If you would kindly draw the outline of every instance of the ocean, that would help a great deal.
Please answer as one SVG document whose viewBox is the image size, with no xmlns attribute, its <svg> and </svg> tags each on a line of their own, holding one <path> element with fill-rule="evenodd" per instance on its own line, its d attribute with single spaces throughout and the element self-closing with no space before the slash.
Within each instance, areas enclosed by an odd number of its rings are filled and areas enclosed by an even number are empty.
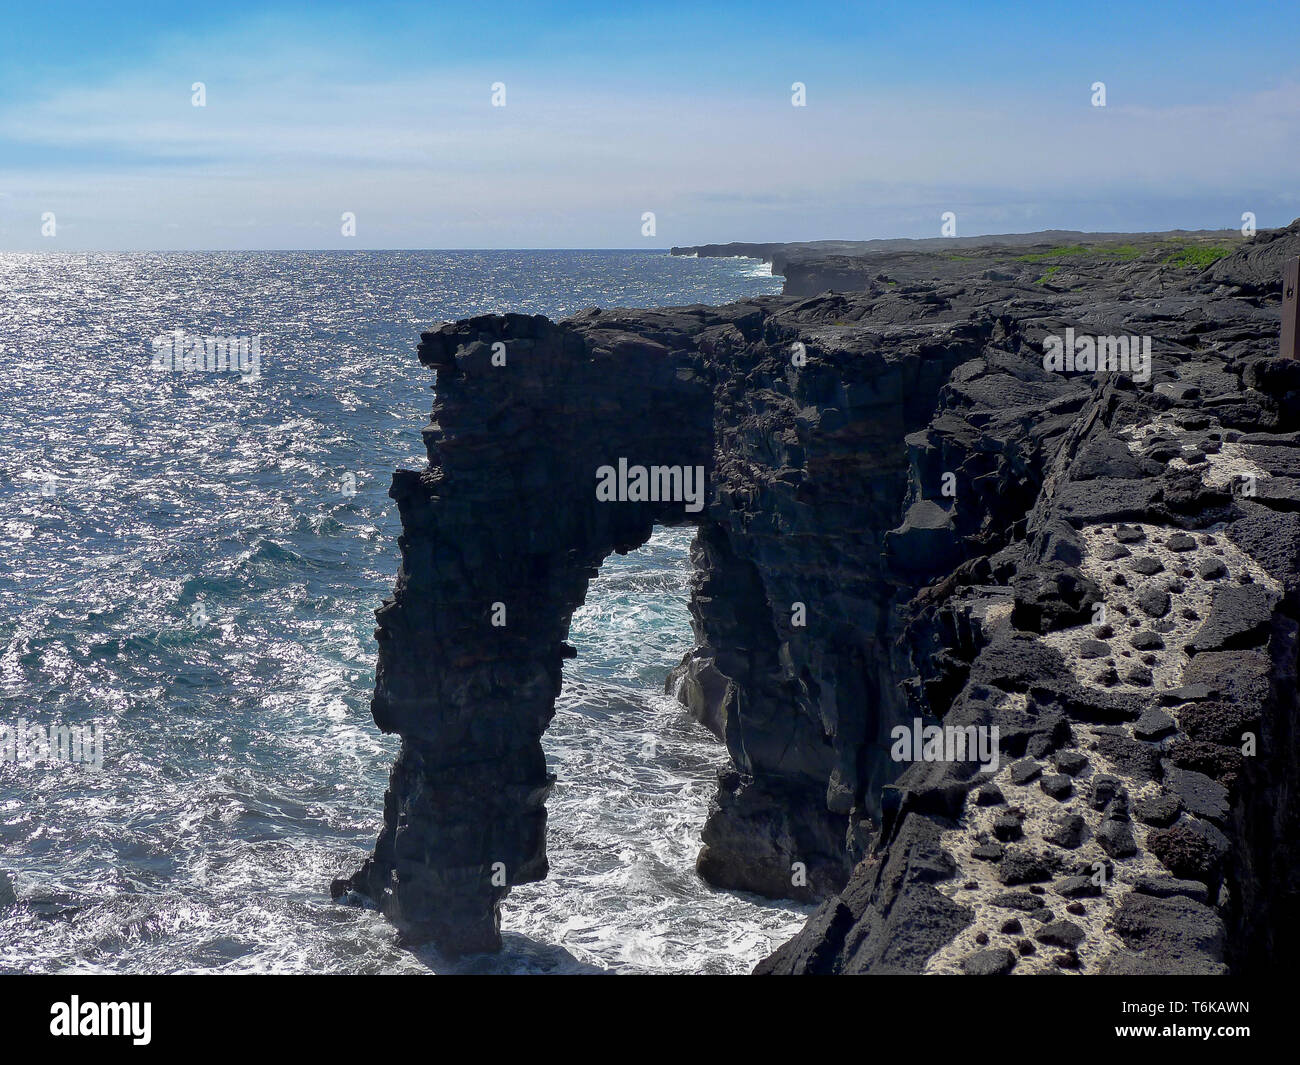
<svg viewBox="0 0 1300 1065">
<path fill-rule="evenodd" d="M 510 311 L 562 316 L 588 307 L 720 303 L 781 288 L 754 260 L 673 258 L 662 252 L 473 252 L 0 254 L 0 538 L 0 726 L 97 728 L 103 764 L 0 761 L 0 862 L 21 902 L 0 910 L 0 972 L 515 972 L 742 973 L 801 927 L 809 908 L 712 890 L 693 874 L 700 830 L 723 748 L 661 690 L 665 674 L 691 644 L 685 597 L 689 530 L 661 530 L 641 551 L 608 560 L 573 622 L 564 690 L 544 745 L 558 783 L 549 803 L 549 880 L 515 889 L 503 904 L 503 952 L 448 962 L 430 949 L 406 949 L 378 913 L 330 902 L 329 880 L 352 872 L 373 846 L 397 738 L 380 735 L 368 714 L 374 678 L 373 611 L 391 590 L 398 565 L 396 507 L 386 493 L 395 466 L 421 467 L 433 376 L 415 357 L 420 330 L 468 315 Z M 184 336 L 257 340 L 256 373 L 158 371 L 155 340 Z"/>
</svg>

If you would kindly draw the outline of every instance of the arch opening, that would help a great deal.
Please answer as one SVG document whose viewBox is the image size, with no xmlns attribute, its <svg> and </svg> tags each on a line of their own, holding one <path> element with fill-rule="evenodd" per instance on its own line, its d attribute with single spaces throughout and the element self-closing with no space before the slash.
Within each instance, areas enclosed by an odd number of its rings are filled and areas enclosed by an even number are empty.
<svg viewBox="0 0 1300 1065">
<path fill-rule="evenodd" d="M 573 618 L 568 641 L 579 653 L 566 663 L 556 714 L 542 740 L 548 766 L 558 780 L 547 801 L 548 877 L 513 890 L 502 906 L 502 954 L 490 964 L 494 971 L 537 949 L 536 942 L 554 944 L 561 969 L 597 967 L 629 972 L 748 972 L 759 958 L 797 932 L 806 917 L 806 907 L 762 901 L 743 893 L 717 891 L 694 872 L 701 832 L 720 771 L 727 763 L 726 750 L 665 687 L 665 678 L 694 644 L 687 604 L 692 528 L 658 528 L 638 550 L 607 557 Z"/>
</svg>

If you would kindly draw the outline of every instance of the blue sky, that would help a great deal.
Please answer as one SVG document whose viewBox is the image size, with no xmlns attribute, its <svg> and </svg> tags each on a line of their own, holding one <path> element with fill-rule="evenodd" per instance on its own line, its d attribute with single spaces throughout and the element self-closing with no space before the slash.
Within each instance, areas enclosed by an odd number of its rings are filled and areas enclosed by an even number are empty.
<svg viewBox="0 0 1300 1065">
<path fill-rule="evenodd" d="M 959 235 L 1052 228 L 1119 230 L 1237 227 L 1245 210 L 1266 227 L 1300 217 L 1300 6 L 1270 3 L 841 4 L 489 3 L 440 4 L 35 4 L 6 12 L 0 40 L 0 250 L 478 247 L 653 247 L 719 241 L 938 235 L 942 211 L 957 213 Z M 1107 107 L 1091 106 L 1094 81 L 1106 82 Z M 207 107 L 191 106 L 192 83 L 206 85 Z M 790 105 L 795 81 L 806 84 L 807 107 Z M 491 106 L 492 83 L 506 86 L 506 107 Z M 341 234 L 343 212 L 356 215 L 356 236 Z M 655 236 L 641 235 L 646 211 L 655 212 Z M 41 236 L 44 213 L 55 216 L 55 236 Z"/>
</svg>

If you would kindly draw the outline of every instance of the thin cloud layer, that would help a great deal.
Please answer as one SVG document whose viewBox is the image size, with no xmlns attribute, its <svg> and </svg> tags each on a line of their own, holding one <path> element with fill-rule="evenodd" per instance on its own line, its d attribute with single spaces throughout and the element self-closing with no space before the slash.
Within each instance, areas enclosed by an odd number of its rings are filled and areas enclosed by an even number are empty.
<svg viewBox="0 0 1300 1065">
<path fill-rule="evenodd" d="M 1148 230 L 1170 226 L 1231 228 L 1250 210 L 1262 225 L 1286 223 L 1296 212 L 1300 172 L 1300 83 L 1278 75 L 1176 102 L 1144 93 L 1140 78 L 1116 78 L 1104 107 L 1092 107 L 1088 82 L 1073 82 L 1064 93 L 1053 68 L 1042 69 L 1042 95 L 991 85 L 966 94 L 940 82 L 930 88 L 853 85 L 808 55 L 788 57 L 787 70 L 806 70 L 807 107 L 791 106 L 791 77 L 780 68 L 730 87 L 635 71 L 603 79 L 538 61 L 431 59 L 425 68 L 384 67 L 377 43 L 269 32 L 265 21 L 208 35 L 201 61 L 173 35 L 161 42 L 152 62 L 37 85 L 0 103 L 0 248 L 21 249 L 468 247 L 653 247 L 718 240 L 937 235 L 942 211 L 956 211 L 960 234 L 1049 227 Z M 58 218 L 54 242 L 40 235 L 45 212 Z M 191 85 L 203 80 L 207 106 L 191 106 Z M 506 106 L 492 106 L 492 83 L 505 83 Z M 341 234 L 343 212 L 356 216 L 356 237 Z M 657 216 L 654 237 L 641 234 L 646 210 Z"/>
</svg>

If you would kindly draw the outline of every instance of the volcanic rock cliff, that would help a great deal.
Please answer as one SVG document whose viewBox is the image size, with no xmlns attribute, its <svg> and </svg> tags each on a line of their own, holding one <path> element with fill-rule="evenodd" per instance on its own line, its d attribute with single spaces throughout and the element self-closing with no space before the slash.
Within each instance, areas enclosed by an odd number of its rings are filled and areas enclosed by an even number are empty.
<svg viewBox="0 0 1300 1065">
<path fill-rule="evenodd" d="M 696 525 L 690 605 L 696 644 L 668 684 L 725 741 L 730 758 L 708 816 L 697 871 L 716 886 L 824 902 L 800 934 L 758 967 L 760 972 L 1217 972 L 1255 968 L 1293 946 L 1300 827 L 1295 673 L 1300 553 L 1300 368 L 1276 359 L 1281 261 L 1300 252 L 1300 224 L 1259 237 L 1204 268 L 1154 247 L 1120 255 L 1092 252 L 1003 263 L 1004 252 L 931 260 L 930 280 L 899 280 L 877 261 L 862 267 L 863 291 L 651 311 L 590 311 L 561 322 L 515 315 L 472 318 L 423 334 L 419 358 L 437 373 L 426 470 L 396 472 L 403 558 L 394 594 L 379 610 L 375 722 L 403 737 L 373 858 L 332 890 L 369 896 L 409 935 L 457 952 L 497 947 L 500 906 L 510 887 L 546 876 L 545 801 L 552 782 L 540 744 L 561 684 L 570 618 L 604 557 L 643 545 L 657 523 Z M 998 765 L 985 770 L 974 760 L 898 762 L 892 734 L 915 723 L 997 729 Z M 1045 370 L 1053 336 L 1149 338 L 1150 373 Z M 670 492 L 613 502 L 597 498 L 598 469 L 619 465 L 704 470 L 708 488 L 699 509 Z"/>
</svg>

